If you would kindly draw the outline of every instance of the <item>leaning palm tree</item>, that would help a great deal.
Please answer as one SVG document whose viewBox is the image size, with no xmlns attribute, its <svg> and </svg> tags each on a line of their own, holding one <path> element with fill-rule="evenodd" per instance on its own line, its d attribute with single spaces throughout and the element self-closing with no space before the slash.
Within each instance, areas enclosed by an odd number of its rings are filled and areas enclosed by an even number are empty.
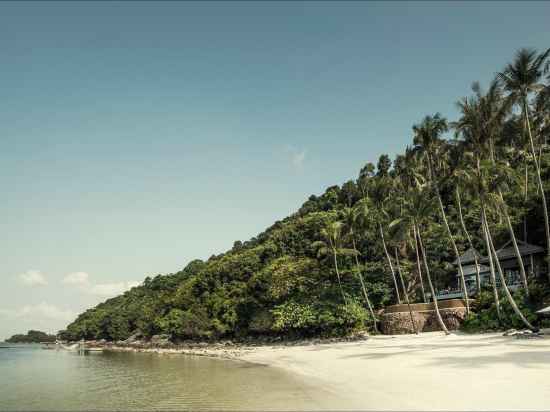
<svg viewBox="0 0 550 412">
<path fill-rule="evenodd" d="M 317 256 L 320 257 L 328 255 L 332 256 L 334 268 L 336 273 L 340 292 L 345 305 L 348 303 L 342 286 L 341 277 L 338 264 L 338 255 L 350 255 L 355 253 L 351 250 L 341 247 L 342 231 L 343 224 L 338 221 L 327 222 L 325 227 L 321 229 L 321 235 L 323 239 L 313 243 L 312 247 L 317 250 Z"/>
<path fill-rule="evenodd" d="M 437 175 L 439 171 L 436 165 L 436 160 L 441 152 L 442 144 L 441 135 L 448 130 L 447 121 L 438 113 L 433 116 L 426 116 L 421 123 L 413 126 L 414 135 L 414 142 L 416 150 L 424 156 L 426 160 L 428 168 L 428 176 L 429 182 L 433 188 L 442 218 L 457 261 L 462 291 L 463 291 L 467 315 L 470 311 L 468 293 L 466 286 L 465 278 L 459 251 L 453 234 L 449 225 L 439 189 L 438 181 L 442 176 Z"/>
<path fill-rule="evenodd" d="M 421 176 L 416 176 L 414 180 L 414 186 L 410 187 L 403 198 L 404 202 L 401 216 L 393 221 L 391 225 L 397 231 L 401 233 L 401 238 L 406 233 L 410 232 L 411 225 L 424 266 L 425 273 L 428 283 L 433 302 L 437 320 L 442 330 L 447 334 L 450 334 L 442 318 L 437 300 L 436 294 L 431 277 L 426 253 L 422 239 L 421 232 L 421 224 L 425 223 L 428 224 L 432 218 L 435 211 L 435 204 L 433 200 L 433 192 Z"/>
<path fill-rule="evenodd" d="M 345 208 L 342 213 L 344 226 L 351 240 L 354 259 L 356 267 L 356 272 L 360 281 L 363 294 L 369 311 L 373 320 L 373 326 L 375 331 L 378 332 L 377 324 L 377 320 L 369 297 L 359 261 L 359 252 L 356 243 L 356 237 L 354 229 L 358 224 L 360 217 L 361 209 Z"/>
<path fill-rule="evenodd" d="M 516 314 L 527 327 L 535 332 L 537 330 L 525 317 L 517 305 L 508 288 L 498 256 L 494 246 L 490 230 L 484 210 L 483 212 L 484 216 L 485 229 L 488 236 L 490 247 L 490 253 L 492 254 L 497 267 L 502 287 L 505 293 L 505 295 L 512 308 Z"/>
<path fill-rule="evenodd" d="M 513 309 L 528 328 L 533 329 L 533 328 L 521 312 L 509 291 L 506 282 L 498 256 L 493 243 L 488 217 L 488 210 L 492 208 L 498 213 L 503 207 L 501 192 L 500 188 L 507 181 L 508 177 L 505 172 L 491 161 L 478 162 L 473 173 L 464 172 L 472 178 L 470 186 L 476 190 L 481 204 L 482 214 L 482 229 L 488 249 L 488 254 L 496 268 L 506 297 Z M 498 302 L 498 294 L 496 291 L 496 282 L 493 271 L 492 276 L 493 286 L 495 290 L 495 302 L 497 306 L 497 310 L 500 316 L 500 310 Z M 509 220 L 506 224 L 510 225 Z"/>
<path fill-rule="evenodd" d="M 523 48 L 518 50 L 512 63 L 507 64 L 503 71 L 497 74 L 498 78 L 509 93 L 509 100 L 520 106 L 521 111 L 524 122 L 524 126 L 527 133 L 532 158 L 535 168 L 538 186 L 541 195 L 544 218 L 547 247 L 547 256 L 548 276 L 550 276 L 550 227 L 547 202 L 541 175 L 541 171 L 540 164 L 538 160 L 531 128 L 531 118 L 529 112 L 529 100 L 531 95 L 536 92 L 543 90 L 544 86 L 539 83 L 541 79 L 545 62 L 550 54 L 550 49 L 540 54 L 535 50 Z"/>
<path fill-rule="evenodd" d="M 446 152 L 447 162 L 450 168 L 449 179 L 450 182 L 455 188 L 454 192 L 459 219 L 463 232 L 467 239 L 470 248 L 473 252 L 474 262 L 476 273 L 476 290 L 478 294 L 481 290 L 481 278 L 478 255 L 477 254 L 469 231 L 466 225 L 463 213 L 462 200 L 461 192 L 465 191 L 464 183 L 461 179 L 461 174 L 463 169 L 468 167 L 464 155 L 466 148 L 463 142 L 455 140 Z"/>
<path fill-rule="evenodd" d="M 474 92 L 474 97 L 461 99 L 457 104 L 461 112 L 461 117 L 458 121 L 453 123 L 453 127 L 462 135 L 466 153 L 471 152 L 475 168 L 484 159 L 496 169 L 503 166 L 503 159 L 498 159 L 495 154 L 494 140 L 496 136 L 502 133 L 504 120 L 510 109 L 510 104 L 502 98 L 500 88 L 497 82 L 493 80 L 486 94 L 481 91 L 481 87 L 476 83 L 471 87 Z M 503 186 L 496 184 L 495 189 L 500 199 L 499 216 L 504 218 L 514 249 L 524 288 L 528 294 L 528 282 L 524 264 L 517 242 L 513 226 L 503 194 Z M 478 169 L 478 174 L 482 173 Z"/>
<path fill-rule="evenodd" d="M 417 325 L 414 319 L 414 317 L 406 288 L 404 281 L 403 275 L 401 269 L 400 262 L 399 264 L 398 249 L 395 245 L 394 250 L 396 264 L 400 279 L 403 290 L 403 292 L 408 309 L 412 326 L 413 326 L 414 333 L 419 334 L 418 326 Z"/>
<path fill-rule="evenodd" d="M 392 277 L 394 285 L 394 289 L 396 294 L 397 303 L 401 305 L 401 299 L 396 275 L 390 255 L 387 246 L 384 234 L 383 223 L 388 220 L 388 215 L 386 211 L 386 202 L 389 196 L 393 183 L 389 177 L 385 176 L 379 176 L 373 183 L 371 190 L 371 196 L 368 198 L 364 198 L 358 203 L 357 207 L 359 210 L 359 216 L 365 221 L 373 220 L 378 227 L 378 229 L 383 248 Z"/>
</svg>

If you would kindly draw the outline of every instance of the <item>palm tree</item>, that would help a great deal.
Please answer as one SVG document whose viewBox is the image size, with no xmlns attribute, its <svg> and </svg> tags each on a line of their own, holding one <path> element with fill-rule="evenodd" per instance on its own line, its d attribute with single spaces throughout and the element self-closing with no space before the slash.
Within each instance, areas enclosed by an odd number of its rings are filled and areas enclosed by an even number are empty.
<svg viewBox="0 0 550 412">
<path fill-rule="evenodd" d="M 359 261 L 359 252 L 357 248 L 356 243 L 354 228 L 357 225 L 360 218 L 361 209 L 345 208 L 342 213 L 345 227 L 351 239 L 353 254 L 355 260 L 356 270 L 361 286 L 363 294 L 373 321 L 374 330 L 378 332 L 376 315 L 375 314 L 366 288 Z"/>
<path fill-rule="evenodd" d="M 312 247 L 317 250 L 317 256 L 319 257 L 331 254 L 332 257 L 340 291 L 344 304 L 348 303 L 342 286 L 341 277 L 338 264 L 338 255 L 345 254 L 353 254 L 353 252 L 347 249 L 341 248 L 342 230 L 343 223 L 337 221 L 327 222 L 325 227 L 321 229 L 321 235 L 323 239 L 313 243 Z"/>
<path fill-rule="evenodd" d="M 526 326 L 533 331 L 538 331 L 530 323 L 525 317 L 517 305 L 510 292 L 507 286 L 505 277 L 504 277 L 503 273 L 498 256 L 493 243 L 491 234 L 484 209 L 483 211 L 485 227 L 486 232 L 488 236 L 490 247 L 490 253 L 492 254 L 497 267 L 501 283 L 502 286 L 508 301 L 512 307 L 514 311 Z"/>
<path fill-rule="evenodd" d="M 503 71 L 497 74 L 498 78 L 509 93 L 509 100 L 520 106 L 525 127 L 529 141 L 529 145 L 533 162 L 535 167 L 537 181 L 541 195 L 545 226 L 547 249 L 547 273 L 550 278 L 550 228 L 547 203 L 541 176 L 540 164 L 538 160 L 531 128 L 529 110 L 529 98 L 532 93 L 543 90 L 544 86 L 539 83 L 543 74 L 544 63 L 550 54 L 550 48 L 542 53 L 538 54 L 536 50 L 523 48 L 518 50 L 512 63 L 507 64 Z"/>
<path fill-rule="evenodd" d="M 425 250 L 422 240 L 420 228 L 421 223 L 428 222 L 432 218 L 434 211 L 433 193 L 428 186 L 423 180 L 421 176 L 416 176 L 414 180 L 414 186 L 410 187 L 405 196 L 403 196 L 404 201 L 401 216 L 393 221 L 391 225 L 399 233 L 401 233 L 400 237 L 403 238 L 406 233 L 410 233 L 410 227 L 412 227 L 415 240 L 423 260 L 425 272 L 433 301 L 435 311 L 437 320 L 442 330 L 449 335 L 449 331 L 444 323 L 440 312 L 435 290 L 432 282 L 428 263 Z"/>
<path fill-rule="evenodd" d="M 416 334 L 419 334 L 418 328 L 416 323 L 414 319 L 414 317 L 408 296 L 403 277 L 399 261 L 397 246 L 394 249 L 396 264 L 398 271 L 406 302 L 410 316 L 411 322 L 413 329 Z"/>
<path fill-rule="evenodd" d="M 467 315 L 470 311 L 468 293 L 466 286 L 464 274 L 459 252 L 453 235 L 451 231 L 441 197 L 437 181 L 439 176 L 436 175 L 435 164 L 435 160 L 441 151 L 441 141 L 440 136 L 448 130 L 447 121 L 438 113 L 433 116 L 426 116 L 420 124 L 413 126 L 414 135 L 414 143 L 417 151 L 423 154 L 427 161 L 428 169 L 428 179 L 432 186 L 435 193 L 441 215 L 450 241 L 456 257 L 458 266 L 462 292 L 463 290 Z"/>
<path fill-rule="evenodd" d="M 447 336 L 450 334 L 442 318 L 438 305 L 436 293 L 432 282 L 425 250 L 423 243 L 419 225 L 416 223 L 415 225 L 418 238 L 419 245 L 425 268 L 426 276 L 430 288 L 437 320 L 441 328 Z"/>
<path fill-rule="evenodd" d="M 465 149 L 470 151 L 476 165 L 480 160 L 488 159 L 495 169 L 506 170 L 507 168 L 504 162 L 495 156 L 494 138 L 503 132 L 504 120 L 510 109 L 509 101 L 503 99 L 498 82 L 493 81 L 485 95 L 478 83 L 474 83 L 472 89 L 474 93 L 474 97 L 461 99 L 457 104 L 462 114 L 461 118 L 452 125 L 463 136 Z M 494 188 L 500 199 L 500 215 L 504 217 L 510 237 L 512 241 L 523 285 L 528 294 L 528 282 L 524 264 L 517 242 L 514 230 L 502 190 L 504 186 L 497 184 Z"/>
<path fill-rule="evenodd" d="M 396 276 L 392 261 L 386 243 L 382 222 L 387 220 L 386 203 L 393 183 L 388 176 L 378 176 L 373 183 L 373 187 L 371 189 L 371 197 L 362 199 L 358 205 L 362 219 L 368 220 L 372 219 L 377 225 L 386 259 L 391 272 L 396 294 L 397 303 L 401 305 L 401 299 Z"/>
<path fill-rule="evenodd" d="M 461 178 L 474 197 L 480 201 L 482 211 L 481 216 L 481 230 L 485 243 L 489 260 L 490 268 L 490 276 L 494 299 L 498 315 L 500 319 L 500 304 L 497 283 L 496 284 L 495 264 L 491 253 L 490 240 L 490 236 L 486 229 L 487 226 L 486 221 L 487 217 L 486 212 L 487 208 L 497 209 L 498 197 L 494 194 L 497 183 L 491 177 L 490 170 L 492 169 L 491 162 L 487 160 L 482 163 L 476 155 L 475 166 L 468 169 L 463 169 L 461 173 Z M 467 153 L 472 157 L 472 153 Z"/>
<path fill-rule="evenodd" d="M 460 223 L 463 231 L 467 239 L 469 247 L 473 252 L 475 269 L 476 271 L 476 289 L 478 293 L 481 289 L 481 279 L 478 256 L 468 229 L 466 226 L 464 218 L 460 191 L 464 191 L 464 183 L 461 178 L 463 169 L 469 166 L 465 161 L 466 156 L 464 156 L 466 148 L 463 142 L 455 140 L 445 153 L 450 172 L 448 173 L 449 177 L 449 181 L 455 188 L 455 196 Z"/>
</svg>

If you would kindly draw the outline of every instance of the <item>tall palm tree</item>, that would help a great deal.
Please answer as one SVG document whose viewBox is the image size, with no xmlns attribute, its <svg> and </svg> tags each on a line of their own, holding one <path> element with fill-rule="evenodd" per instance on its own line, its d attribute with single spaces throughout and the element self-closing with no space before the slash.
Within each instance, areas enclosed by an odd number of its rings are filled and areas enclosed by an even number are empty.
<svg viewBox="0 0 550 412">
<path fill-rule="evenodd" d="M 469 301 L 462 264 L 459 251 L 449 225 L 439 189 L 437 172 L 435 163 L 442 146 L 441 135 L 448 130 L 447 121 L 438 113 L 433 116 L 426 116 L 421 123 L 413 126 L 414 135 L 414 143 L 417 151 L 422 154 L 426 158 L 428 167 L 428 179 L 434 190 L 443 222 L 456 257 L 459 273 L 462 291 L 463 291 L 467 315 L 470 312 Z"/>
<path fill-rule="evenodd" d="M 371 219 L 376 223 L 380 236 L 383 248 L 392 277 L 396 294 L 397 303 L 401 305 L 401 299 L 395 271 L 393 265 L 387 246 L 384 234 L 383 222 L 387 221 L 386 203 L 389 197 L 393 184 L 391 178 L 387 176 L 378 176 L 374 182 L 370 191 L 371 194 L 369 198 L 365 198 L 360 201 L 358 206 L 361 210 L 362 219 L 370 220 Z"/>
<path fill-rule="evenodd" d="M 529 141 L 529 145 L 536 173 L 537 181 L 542 200 L 547 247 L 547 273 L 550 278 L 550 227 L 547 202 L 541 175 L 540 164 L 538 160 L 531 128 L 531 121 L 529 111 L 529 99 L 532 93 L 543 90 L 544 86 L 540 84 L 543 73 L 544 64 L 550 53 L 550 49 L 540 54 L 535 50 L 531 49 L 523 48 L 518 50 L 512 63 L 507 64 L 503 71 L 498 73 L 497 76 L 504 86 L 505 90 L 509 92 L 509 100 L 519 105 L 524 119 L 524 125 Z"/>
<path fill-rule="evenodd" d="M 516 314 L 529 329 L 536 331 L 537 329 L 533 327 L 529 321 L 525 317 L 517 305 L 511 294 L 507 285 L 506 280 L 503 273 L 498 256 L 493 243 L 491 234 L 490 230 L 485 213 L 483 209 L 485 228 L 488 236 L 490 247 L 490 253 L 492 254 L 497 267 L 502 287 L 505 293 L 507 299 Z"/>
<path fill-rule="evenodd" d="M 450 334 L 443 320 L 438 305 L 436 293 L 432 282 L 425 250 L 422 239 L 420 228 L 418 223 L 416 223 L 416 230 L 418 238 L 421 253 L 425 267 L 426 277 L 427 278 L 433 302 L 437 320 L 441 328 L 447 336 Z"/>
<path fill-rule="evenodd" d="M 532 328 L 519 309 L 508 289 L 497 254 L 495 250 L 490 229 L 487 210 L 491 208 L 497 211 L 503 207 L 501 193 L 499 189 L 502 184 L 508 177 L 492 161 L 478 162 L 473 172 L 464 172 L 465 176 L 470 177 L 470 187 L 477 192 L 477 196 L 480 200 L 482 212 L 482 228 L 487 246 L 491 265 L 491 274 L 496 306 L 500 318 L 500 309 L 496 282 L 493 265 L 496 266 L 503 289 L 506 297 L 513 309 L 529 328 Z M 511 224 L 507 222 L 508 226 Z"/>
<path fill-rule="evenodd" d="M 461 191 L 465 191 L 464 182 L 461 178 L 463 169 L 469 166 L 466 160 L 465 152 L 466 148 L 462 141 L 455 140 L 445 153 L 450 171 L 448 174 L 451 185 L 455 187 L 455 199 L 460 223 L 463 231 L 467 239 L 469 247 L 473 252 L 474 262 L 476 273 L 476 290 L 479 294 L 481 290 L 481 277 L 479 265 L 479 260 L 469 231 L 464 220 L 461 196 Z"/>
<path fill-rule="evenodd" d="M 328 255 L 332 256 L 334 266 L 337 277 L 339 288 L 344 304 L 348 304 L 342 285 L 338 262 L 338 255 L 349 255 L 354 253 L 354 252 L 341 246 L 343 224 L 338 221 L 327 222 L 325 227 L 321 229 L 321 235 L 323 239 L 315 242 L 311 246 L 317 250 L 317 256 L 319 257 Z"/>
<path fill-rule="evenodd" d="M 461 114 L 461 118 L 452 124 L 456 131 L 462 135 L 465 152 L 470 154 L 476 167 L 484 158 L 497 169 L 504 166 L 502 159 L 497 159 L 494 141 L 496 136 L 503 133 L 504 120 L 510 110 L 510 101 L 503 99 L 500 87 L 497 81 L 493 81 L 485 95 L 477 82 L 472 87 L 475 96 L 461 99 L 457 104 Z M 523 259 L 520 252 L 512 223 L 502 191 L 503 186 L 498 183 L 494 188 L 500 199 L 499 216 L 504 218 L 514 249 L 523 285 L 528 294 L 528 282 Z"/>
<path fill-rule="evenodd" d="M 398 271 L 401 283 L 403 290 L 403 292 L 408 309 L 412 326 L 413 326 L 414 333 L 419 334 L 418 326 L 417 325 L 415 321 L 408 295 L 405 285 L 404 280 L 399 261 L 397 246 L 395 246 L 394 249 L 396 264 Z"/>
<path fill-rule="evenodd" d="M 360 219 L 361 208 L 355 209 L 349 208 L 345 208 L 342 213 L 344 226 L 347 231 L 352 243 L 352 247 L 356 268 L 356 272 L 359 279 L 364 297 L 369 311 L 373 320 L 373 325 L 376 332 L 378 331 L 377 324 L 377 319 L 375 314 L 369 297 L 359 261 L 359 252 L 356 243 L 356 238 L 354 230 Z"/>
<path fill-rule="evenodd" d="M 425 249 L 422 240 L 420 225 L 423 223 L 428 223 L 434 214 L 435 205 L 433 199 L 433 192 L 420 175 L 414 178 L 414 186 L 410 187 L 403 197 L 404 201 L 401 216 L 393 221 L 391 225 L 399 233 L 401 233 L 400 237 L 403 238 L 410 230 L 411 225 L 424 265 L 425 273 L 431 293 L 437 320 L 442 330 L 447 334 L 449 334 L 448 330 L 443 321 L 439 308 L 435 291 L 431 277 Z"/>
</svg>

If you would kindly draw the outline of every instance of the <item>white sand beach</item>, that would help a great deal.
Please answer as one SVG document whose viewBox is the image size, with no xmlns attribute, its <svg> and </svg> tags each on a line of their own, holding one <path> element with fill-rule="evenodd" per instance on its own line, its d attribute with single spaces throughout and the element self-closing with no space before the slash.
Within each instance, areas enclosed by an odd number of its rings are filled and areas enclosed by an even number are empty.
<svg viewBox="0 0 550 412">
<path fill-rule="evenodd" d="M 338 409 L 391 410 L 550 410 L 550 337 L 531 339 L 519 339 L 497 333 L 493 334 L 467 335 L 458 333 L 446 336 L 438 332 L 419 335 L 389 336 L 374 336 L 365 341 L 304 346 L 268 346 L 242 352 L 238 357 L 243 360 L 279 367 L 302 376 L 323 389 L 341 397 L 342 403 Z"/>
</svg>

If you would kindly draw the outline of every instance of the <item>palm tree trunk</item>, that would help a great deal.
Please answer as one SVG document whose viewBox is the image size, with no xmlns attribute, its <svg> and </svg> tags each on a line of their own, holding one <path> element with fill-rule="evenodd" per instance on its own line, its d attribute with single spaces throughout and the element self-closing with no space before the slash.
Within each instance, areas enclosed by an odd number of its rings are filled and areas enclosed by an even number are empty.
<svg viewBox="0 0 550 412">
<path fill-rule="evenodd" d="M 337 276 L 339 287 L 341 294 L 342 297 L 345 305 L 348 305 L 347 300 L 344 293 L 341 281 L 340 273 L 339 272 L 337 258 L 337 254 L 335 250 L 333 248 L 333 256 L 335 269 Z"/>
<path fill-rule="evenodd" d="M 527 207 L 527 203 L 529 192 L 529 169 L 527 163 L 527 159 L 525 159 L 525 189 L 523 201 Z M 527 216 L 523 216 L 523 240 L 526 244 L 527 242 Z"/>
<path fill-rule="evenodd" d="M 415 333 L 418 334 L 419 332 L 417 327 L 409 300 L 404 281 L 399 262 L 397 248 L 394 248 L 396 263 L 397 268 L 406 302 L 409 312 L 412 326 Z"/>
<path fill-rule="evenodd" d="M 417 270 L 418 272 L 421 285 L 421 289 L 424 303 L 428 303 L 427 301 L 422 275 L 421 265 L 419 253 L 419 248 L 417 235 L 416 231 L 416 227 L 417 226 L 413 225 L 413 232 L 415 240 L 415 250 L 416 256 Z"/>
<path fill-rule="evenodd" d="M 432 296 L 433 301 L 437 320 L 441 328 L 445 333 L 446 335 L 450 334 L 441 316 L 438 305 L 436 294 L 432 283 L 428 265 L 426 255 L 423 244 L 419 227 L 415 224 L 417 227 L 417 232 L 420 249 L 423 260 L 425 265 L 426 275 Z"/>
<path fill-rule="evenodd" d="M 486 225 L 486 230 L 488 235 L 491 251 L 495 260 L 502 285 L 503 289 L 508 300 L 514 311 L 526 326 L 531 330 L 536 331 L 537 329 L 532 326 L 520 310 L 512 296 L 507 286 L 505 278 L 493 243 L 492 238 L 488 224 L 485 221 Z"/>
<path fill-rule="evenodd" d="M 490 267 L 491 284 L 492 284 L 494 299 L 498 318 L 501 319 L 501 312 L 499 296 L 496 281 L 495 268 L 490 245 L 489 234 L 486 229 L 487 225 L 487 218 L 484 204 L 482 202 L 482 215 L 481 224 L 488 255 Z"/>
<path fill-rule="evenodd" d="M 526 98 L 524 97 L 523 103 L 523 107 L 527 128 L 531 151 L 535 165 L 536 172 L 538 184 L 542 199 L 542 205 L 545 223 L 545 227 L 547 246 L 547 275 L 550 281 L 550 227 L 548 213 L 548 209 L 546 201 L 546 197 L 543 184 L 541 177 L 540 166 L 537 157 L 532 136 L 528 112 L 528 107 Z"/>
<path fill-rule="evenodd" d="M 358 251 L 357 251 L 355 239 L 352 228 L 350 232 L 352 239 L 353 250 L 357 253 L 354 256 L 358 275 L 361 285 L 362 289 L 368 308 L 373 320 L 373 324 L 375 332 L 378 332 L 377 324 L 377 320 L 372 306 L 367 292 L 362 273 L 360 267 L 359 260 L 357 255 Z"/>
<path fill-rule="evenodd" d="M 440 211 L 450 240 L 457 260 L 462 290 L 464 294 L 464 299 L 466 306 L 466 315 L 469 315 L 470 311 L 469 302 L 468 291 L 466 287 L 465 279 L 462 264 L 460 259 L 460 255 L 455 241 L 449 226 L 448 222 L 442 201 L 438 188 L 436 186 L 437 197 Z"/>
<path fill-rule="evenodd" d="M 387 249 L 383 232 L 382 226 L 379 222 L 379 229 L 382 241 L 384 251 L 391 271 L 395 288 L 398 304 L 401 304 L 401 300 L 399 292 L 399 290 L 395 273 L 391 259 Z"/>
<path fill-rule="evenodd" d="M 474 260 L 476 271 L 476 283 L 477 293 L 481 292 L 481 282 L 479 265 L 477 255 L 475 251 L 471 237 L 465 223 L 462 212 L 460 192 L 458 185 L 456 188 L 456 194 L 459 216 L 460 221 L 464 232 L 468 240 L 469 246 L 474 252 Z"/>
<path fill-rule="evenodd" d="M 500 190 L 499 191 L 500 199 L 502 203 L 500 208 L 504 215 L 507 225 L 508 230 L 511 238 L 518 263 L 520 269 L 520 273 L 524 289 L 527 295 L 529 295 L 527 276 L 525 270 L 522 257 L 517 243 L 515 233 L 511 221 L 510 217 L 508 213 L 506 204 L 504 203 L 504 199 Z"/>
</svg>

